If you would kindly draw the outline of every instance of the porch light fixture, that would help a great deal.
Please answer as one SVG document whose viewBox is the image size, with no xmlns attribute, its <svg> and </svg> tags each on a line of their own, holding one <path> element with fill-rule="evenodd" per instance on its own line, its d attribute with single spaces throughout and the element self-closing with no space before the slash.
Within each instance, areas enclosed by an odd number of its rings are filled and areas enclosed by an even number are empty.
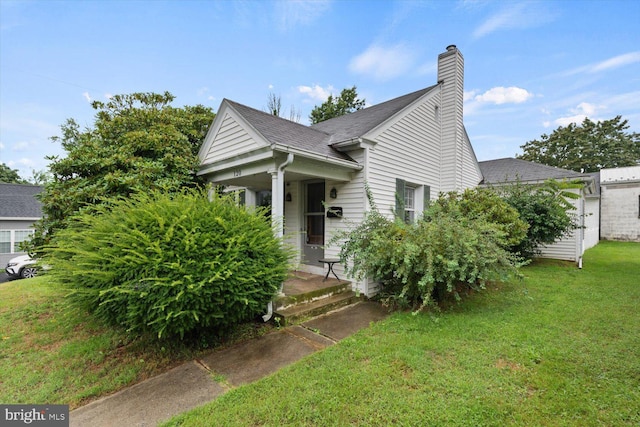
<svg viewBox="0 0 640 427">
<path fill-rule="evenodd" d="M 288 192 L 285 197 L 285 199 L 287 202 L 291 202 L 292 200 L 292 196 L 290 192 Z"/>
<path fill-rule="evenodd" d="M 335 199 L 337 198 L 337 190 L 334 186 L 330 191 L 330 198 Z"/>
</svg>

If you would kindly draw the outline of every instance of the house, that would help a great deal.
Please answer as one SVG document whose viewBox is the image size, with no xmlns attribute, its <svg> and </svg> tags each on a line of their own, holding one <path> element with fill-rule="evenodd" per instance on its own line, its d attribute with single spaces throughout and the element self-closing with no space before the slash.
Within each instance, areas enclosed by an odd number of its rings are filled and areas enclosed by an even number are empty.
<svg viewBox="0 0 640 427">
<path fill-rule="evenodd" d="M 601 239 L 619 240 L 640 242 L 640 166 L 632 166 L 619 168 L 603 169 L 600 172 L 601 198 Z"/>
<path fill-rule="evenodd" d="M 581 183 L 580 188 L 573 188 L 568 191 L 578 194 L 579 198 L 571 201 L 576 209 L 575 214 L 581 227 L 573 232 L 568 236 L 551 245 L 540 248 L 542 257 L 574 261 L 581 265 L 582 256 L 585 250 L 596 245 L 599 240 L 599 229 L 600 213 L 599 206 L 600 200 L 596 177 L 592 174 L 583 174 L 568 170 L 513 158 L 505 158 L 478 163 L 484 178 L 482 185 L 487 186 L 498 186 L 518 182 L 529 185 L 539 184 L 549 179 L 554 179 L 560 181 L 577 181 Z"/>
<path fill-rule="evenodd" d="M 198 175 L 217 185 L 223 185 L 229 191 L 238 191 L 247 205 L 271 204 L 273 223 L 286 242 L 297 248 L 299 270 L 322 275 L 324 266 L 317 260 L 337 257 L 340 247 L 328 244 L 333 234 L 362 219 L 369 206 L 365 189 L 367 183 L 379 211 L 390 216 L 401 206 L 407 218 L 418 216 L 430 198 L 437 193 L 474 187 L 482 181 L 482 175 L 463 123 L 463 97 L 464 59 L 457 47 L 452 45 L 438 56 L 437 83 L 431 86 L 352 113 L 307 127 L 226 99 L 222 102 L 201 148 Z M 352 285 L 362 293 L 369 296 L 377 291 L 377 283 L 365 280 Z M 398 204 L 396 195 L 403 199 Z M 339 274 L 343 271 L 336 265 Z"/>
<path fill-rule="evenodd" d="M 24 254 L 19 247 L 21 242 L 28 239 L 33 231 L 32 227 L 33 223 L 42 218 L 41 203 L 34 197 L 41 192 L 44 187 L 32 185 L 0 183 L 0 264 L 4 267 L 9 260 L 18 255 Z"/>
</svg>

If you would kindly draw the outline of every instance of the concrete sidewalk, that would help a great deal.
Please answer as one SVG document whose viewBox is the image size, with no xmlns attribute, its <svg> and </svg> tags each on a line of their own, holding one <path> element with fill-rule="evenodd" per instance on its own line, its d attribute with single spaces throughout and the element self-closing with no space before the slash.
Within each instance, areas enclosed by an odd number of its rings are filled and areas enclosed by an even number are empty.
<svg viewBox="0 0 640 427">
<path fill-rule="evenodd" d="M 222 350 L 213 352 L 201 359 L 186 363 L 165 373 L 79 408 L 70 413 L 70 427 L 130 426 L 156 426 L 159 422 L 167 420 L 173 416 L 209 402 L 234 387 L 258 380 L 314 352 L 327 347 L 367 326 L 372 322 L 386 317 L 387 313 L 378 303 L 361 302 L 310 320 L 300 325 L 287 327 L 259 338 L 242 342 Z"/>
</svg>

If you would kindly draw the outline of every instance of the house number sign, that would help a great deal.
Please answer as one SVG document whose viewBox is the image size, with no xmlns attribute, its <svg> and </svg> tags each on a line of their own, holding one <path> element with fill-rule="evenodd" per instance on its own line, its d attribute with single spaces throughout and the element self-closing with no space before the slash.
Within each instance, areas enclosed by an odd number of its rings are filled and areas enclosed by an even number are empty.
<svg viewBox="0 0 640 427">
<path fill-rule="evenodd" d="M 242 170 L 240 169 L 237 169 L 233 170 L 233 176 L 236 177 L 240 177 L 242 174 Z"/>
</svg>

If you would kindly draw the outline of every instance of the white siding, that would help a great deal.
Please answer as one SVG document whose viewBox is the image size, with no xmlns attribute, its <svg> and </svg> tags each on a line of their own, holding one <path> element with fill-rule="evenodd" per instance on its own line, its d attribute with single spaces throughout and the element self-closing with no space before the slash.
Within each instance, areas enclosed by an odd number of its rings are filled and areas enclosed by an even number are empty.
<svg viewBox="0 0 640 427">
<path fill-rule="evenodd" d="M 330 258 L 338 258 L 340 249 L 340 244 L 332 245 L 328 244 L 337 232 L 351 229 L 363 219 L 364 213 L 368 208 L 368 203 L 366 197 L 365 185 L 367 172 L 364 170 L 354 174 L 352 181 L 342 182 L 326 180 L 327 202 L 327 208 L 333 206 L 343 207 L 343 218 L 326 218 L 325 227 L 326 238 L 325 257 Z M 344 277 L 348 280 L 352 281 L 352 289 L 357 289 L 365 295 L 372 296 L 376 293 L 377 288 L 370 286 L 367 281 L 356 281 L 352 278 L 346 277 L 342 265 L 335 264 L 334 269 L 338 274 L 340 278 Z M 361 164 L 365 163 L 366 149 L 361 149 L 348 153 L 354 160 Z M 328 197 L 330 190 L 335 187 L 337 191 L 337 199 L 332 199 Z"/>
<path fill-rule="evenodd" d="M 463 149 L 462 164 L 462 171 L 461 182 L 462 188 L 457 189 L 475 188 L 481 181 L 482 177 L 476 157 L 471 144 L 465 132 Z"/>
<path fill-rule="evenodd" d="M 582 254 L 580 252 L 583 230 L 579 229 L 573 231 L 570 235 L 558 241 L 551 245 L 540 248 L 542 252 L 540 257 L 572 261 L 577 261 Z M 572 204 L 576 209 L 570 213 L 577 216 L 579 224 L 580 222 L 580 217 L 583 213 L 583 206 L 582 202 L 583 198 L 571 200 Z M 577 189 L 570 190 L 566 190 L 577 194 L 581 194 L 581 190 Z"/>
<path fill-rule="evenodd" d="M 600 222 L 600 197 L 590 197 L 585 199 L 585 219 L 584 242 L 584 250 L 588 249 L 598 244 L 599 240 Z"/>
<path fill-rule="evenodd" d="M 426 100 L 409 114 L 390 126 L 376 138 L 377 145 L 370 151 L 369 168 L 369 183 L 376 205 L 381 213 L 391 216 L 395 207 L 395 182 L 396 178 L 402 179 L 411 184 L 420 185 L 429 185 L 431 189 L 431 198 L 436 197 L 440 190 L 439 185 L 440 176 L 439 161 L 440 157 L 439 134 L 439 124 L 434 119 L 439 98 L 435 96 Z M 416 208 L 421 209 L 421 205 Z"/>
<path fill-rule="evenodd" d="M 301 196 L 300 183 L 295 181 L 291 182 L 287 181 L 285 171 L 285 182 L 288 182 L 285 186 L 284 194 L 291 193 L 292 199 L 290 202 L 284 201 L 284 216 L 285 220 L 284 229 L 284 242 L 297 250 L 297 258 L 293 261 L 297 264 L 300 263 L 301 234 L 302 228 L 301 219 Z"/>
<path fill-rule="evenodd" d="M 230 113 L 226 113 L 223 117 L 217 132 L 213 136 L 213 140 L 207 153 L 205 153 L 203 164 L 221 160 L 233 157 L 239 154 L 248 152 L 260 148 L 265 144 L 259 143 L 252 138 Z"/>
</svg>

